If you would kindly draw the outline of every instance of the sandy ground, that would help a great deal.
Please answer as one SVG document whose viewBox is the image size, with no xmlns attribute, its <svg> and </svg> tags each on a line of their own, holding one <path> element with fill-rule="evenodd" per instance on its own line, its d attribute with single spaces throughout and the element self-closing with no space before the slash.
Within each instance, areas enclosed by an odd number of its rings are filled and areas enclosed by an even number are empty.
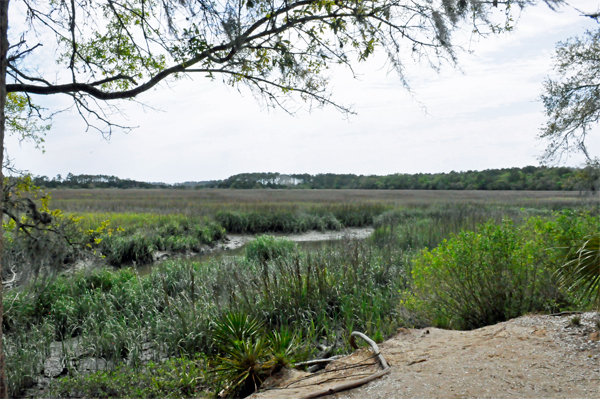
<svg viewBox="0 0 600 399">
<path fill-rule="evenodd" d="M 347 228 L 336 231 L 311 231 L 299 234 L 271 234 L 278 237 L 284 237 L 296 242 L 310 242 L 334 240 L 345 238 L 356 239 L 364 239 L 370 236 L 374 230 L 371 226 L 366 228 Z M 227 236 L 228 241 L 220 245 L 220 249 L 231 250 L 239 248 L 248 242 L 256 238 L 256 235 L 239 235 L 231 234 Z"/>
<path fill-rule="evenodd" d="M 391 373 L 362 387 L 328 396 L 327 398 L 351 399 L 404 398 L 600 398 L 600 334 L 594 325 L 594 318 L 600 317 L 598 313 L 581 314 L 581 326 L 571 325 L 572 316 L 525 316 L 499 324 L 471 331 L 452 331 L 430 328 L 415 330 L 401 329 L 396 336 L 380 345 L 380 350 L 392 368 Z M 351 355 L 329 365 L 325 371 L 313 374 L 297 371 L 287 371 L 269 381 L 270 389 L 253 395 L 253 399 L 284 399 L 300 398 L 309 393 L 363 377 L 380 369 L 374 362 L 370 350 L 362 349 Z"/>
</svg>

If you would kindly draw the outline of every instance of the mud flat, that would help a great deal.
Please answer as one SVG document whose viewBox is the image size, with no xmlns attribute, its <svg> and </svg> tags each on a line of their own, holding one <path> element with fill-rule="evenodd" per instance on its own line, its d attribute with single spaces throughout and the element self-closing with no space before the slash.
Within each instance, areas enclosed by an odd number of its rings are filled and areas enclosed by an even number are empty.
<svg viewBox="0 0 600 399">
<path fill-rule="evenodd" d="M 277 237 L 286 238 L 296 242 L 309 242 L 332 241 L 346 238 L 351 239 L 364 239 L 370 236 L 374 230 L 371 226 L 366 228 L 347 228 L 336 231 L 313 231 L 297 234 L 270 234 Z M 240 248 L 247 243 L 257 237 L 256 235 L 237 235 L 233 234 L 228 236 L 228 241 L 219 245 L 219 248 L 226 250 L 234 250 Z"/>
<path fill-rule="evenodd" d="M 229 234 L 224 242 L 219 243 L 213 247 L 207 247 L 200 253 L 175 254 L 167 252 L 158 251 L 153 254 L 154 262 L 136 267 L 137 272 L 141 275 L 149 274 L 153 268 L 162 262 L 170 259 L 185 258 L 192 261 L 204 261 L 222 256 L 233 256 L 243 254 L 243 246 L 256 238 L 260 235 L 245 235 Z M 311 231 L 299 234 L 289 234 L 263 233 L 266 235 L 272 235 L 277 237 L 289 239 L 300 244 L 322 243 L 344 239 L 357 239 L 359 240 L 368 238 L 375 230 L 371 227 L 364 228 L 347 228 L 336 231 Z"/>
</svg>

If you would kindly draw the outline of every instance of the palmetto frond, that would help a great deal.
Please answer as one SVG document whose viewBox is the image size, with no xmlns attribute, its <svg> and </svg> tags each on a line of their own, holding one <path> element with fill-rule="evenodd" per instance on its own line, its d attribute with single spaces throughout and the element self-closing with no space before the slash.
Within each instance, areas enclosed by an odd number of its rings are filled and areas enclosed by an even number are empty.
<svg viewBox="0 0 600 399">
<path fill-rule="evenodd" d="M 559 270 L 560 283 L 569 289 L 581 289 L 584 295 L 590 299 L 596 305 L 600 305 L 600 231 L 585 237 L 581 245 L 573 247 L 569 253 L 565 262 Z"/>
</svg>

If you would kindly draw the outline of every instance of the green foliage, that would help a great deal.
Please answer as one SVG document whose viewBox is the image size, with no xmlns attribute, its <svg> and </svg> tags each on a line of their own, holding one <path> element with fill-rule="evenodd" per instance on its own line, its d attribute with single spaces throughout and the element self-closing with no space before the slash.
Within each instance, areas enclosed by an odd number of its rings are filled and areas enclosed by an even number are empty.
<svg viewBox="0 0 600 399">
<path fill-rule="evenodd" d="M 150 239 L 145 235 L 139 233 L 131 235 L 113 235 L 104 237 L 100 243 L 98 248 L 109 264 L 118 266 L 125 263 L 134 261 L 139 264 L 151 263 L 153 259 L 152 254 L 156 249 Z"/>
<path fill-rule="evenodd" d="M 557 44 L 554 70 L 559 74 L 557 79 L 548 78 L 544 83 L 544 92 L 541 98 L 545 106 L 547 121 L 539 137 L 547 141 L 548 145 L 542 159 L 548 161 L 560 160 L 561 156 L 570 153 L 579 152 L 584 154 L 589 161 L 591 157 L 587 150 L 585 140 L 589 131 L 600 121 L 600 107 L 598 107 L 598 98 L 600 98 L 600 66 L 598 59 L 600 52 L 600 28 L 593 31 L 587 31 L 583 36 L 570 38 Z"/>
<path fill-rule="evenodd" d="M 504 317 L 530 309 L 514 302 L 533 303 L 532 309 L 552 309 L 588 306 L 579 291 L 561 292 L 555 281 L 553 268 L 567 255 L 563 248 L 575 245 L 585 236 L 598 229 L 599 218 L 584 212 L 567 211 L 552 214 L 545 210 L 468 205 L 454 206 L 409 207 L 384 212 L 376 219 L 377 237 L 361 242 L 345 240 L 306 251 L 290 242 L 263 235 L 249 246 L 247 256 L 215 258 L 202 264 L 185 260 L 168 261 L 154 267 L 149 275 L 141 276 L 131 269 L 82 270 L 8 291 L 4 301 L 6 312 L 3 326 L 13 372 L 10 382 L 14 393 L 27 386 L 39 372 L 49 342 L 74 337 L 85 352 L 108 361 L 111 369 L 90 376 L 89 385 L 98 391 L 133 396 L 115 369 L 133 378 L 147 367 L 148 358 L 155 362 L 168 357 L 195 357 L 199 352 L 211 359 L 210 368 L 223 367 L 219 372 L 195 380 L 203 387 L 213 381 L 212 389 L 229 389 L 236 380 L 241 391 L 253 389 L 266 372 L 302 358 L 317 342 L 335 346 L 336 353 L 345 352 L 348 333 L 359 329 L 380 342 L 402 325 L 423 325 L 425 317 L 443 326 L 473 325 L 472 319 L 463 322 L 435 297 L 455 299 L 466 309 L 475 309 L 486 323 L 502 318 L 489 313 L 476 301 L 486 301 L 508 313 Z M 157 247 L 173 237 L 185 237 L 199 241 L 201 237 L 217 237 L 224 232 L 220 225 L 184 215 L 112 214 L 111 224 L 102 224 L 107 215 L 87 216 L 78 223 L 91 231 L 86 237 L 97 245 L 130 232 L 158 238 L 151 243 Z M 497 225 L 490 223 L 477 232 L 464 232 L 412 263 L 419 246 L 439 243 L 444 235 L 476 226 L 482 219 L 502 219 L 503 215 L 515 221 Z M 219 336 L 214 326 L 233 314 L 244 315 L 239 320 L 230 317 L 230 331 Z M 470 276 L 476 287 L 461 298 L 463 276 Z M 240 378 L 240 369 L 254 363 L 253 378 Z M 77 376 L 69 384 L 86 385 L 84 377 Z M 139 397 L 150 396 L 151 388 L 140 388 Z M 240 342 L 224 350 L 227 341 Z M 171 248 L 188 246 L 171 242 Z M 113 223 L 125 231 L 110 228 Z M 407 308 L 400 301 L 410 299 Z M 71 391 L 89 392 L 81 387 Z M 411 282 L 411 266 L 416 276 Z M 325 205 L 319 210 L 329 212 Z"/>
<path fill-rule="evenodd" d="M 277 173 L 250 173 L 234 175 L 223 181 L 208 183 L 209 187 L 240 189 L 271 188 L 343 189 L 405 189 L 452 190 L 571 190 L 578 189 L 577 176 L 579 169 L 564 167 L 545 167 L 527 166 L 522 168 L 491 169 L 482 171 L 474 171 L 427 174 L 396 174 L 381 176 L 371 175 L 367 176 L 348 174 L 320 174 L 314 175 L 304 174 L 281 175 Z"/>
<path fill-rule="evenodd" d="M 229 233 L 262 233 L 267 232 L 298 233 L 310 230 L 338 230 L 343 227 L 361 227 L 371 225 L 374 219 L 388 208 L 383 204 L 371 203 L 330 204 L 318 206 L 314 205 L 305 209 L 263 209 L 251 211 L 219 211 L 214 217 Z"/>
<path fill-rule="evenodd" d="M 246 259 L 250 261 L 256 261 L 262 263 L 284 257 L 288 256 L 297 250 L 296 244 L 291 240 L 284 238 L 278 238 L 267 235 L 262 235 L 245 245 L 246 251 Z"/>
<path fill-rule="evenodd" d="M 580 243 L 569 248 L 569 252 L 567 256 L 566 261 L 558 270 L 561 284 L 567 287 L 569 290 L 579 292 L 597 306 L 600 305 L 600 232 L 596 232 L 588 236 L 584 237 Z"/>
<path fill-rule="evenodd" d="M 28 328 L 16 331 L 4 340 L 4 351 L 9 395 L 14 396 L 18 394 L 25 388 L 33 385 L 42 370 L 44 362 L 49 352 L 49 346 L 52 339 L 52 330 L 53 326 L 47 321 L 40 324 L 35 324 Z"/>
<path fill-rule="evenodd" d="M 94 357 L 101 357 L 116 366 L 123 363 L 135 368 L 144 367 L 140 354 L 150 346 L 151 352 L 145 356 L 157 361 L 164 356 L 193 356 L 197 353 L 226 355 L 215 343 L 226 341 L 228 335 L 215 339 L 214 321 L 230 313 L 243 313 L 264 326 L 259 334 L 249 333 L 248 322 L 243 329 L 232 328 L 229 337 L 252 338 L 251 342 L 237 347 L 238 352 L 261 359 L 265 350 L 268 354 L 267 364 L 272 369 L 297 360 L 296 354 L 305 350 L 296 348 L 301 340 L 306 346 L 325 341 L 339 344 L 339 351 L 345 351 L 345 337 L 354 329 L 360 329 L 370 335 L 389 336 L 400 323 L 397 311 L 400 289 L 405 287 L 406 255 L 389 248 L 372 248 L 367 244 L 348 242 L 321 249 L 317 255 L 297 250 L 260 264 L 241 258 L 225 258 L 201 264 L 181 260 L 163 263 L 146 276 L 138 276 L 132 269 L 82 271 L 45 281 L 38 281 L 26 289 L 9 291 L 4 299 L 7 311 L 4 323 L 6 346 L 12 348 L 23 347 L 22 338 L 30 336 L 40 342 L 77 337 L 82 349 Z M 40 366 L 39 359 L 44 357 L 44 346 L 28 349 L 29 364 Z M 20 387 L 27 383 L 24 370 L 21 377 L 13 375 L 11 384 Z M 106 373 L 101 379 L 118 378 L 116 374 Z M 35 329 L 43 331 L 43 337 L 34 334 Z M 233 351 L 228 362 L 234 362 Z"/>
<path fill-rule="evenodd" d="M 88 230 L 86 239 L 89 247 L 101 253 L 109 264 L 117 266 L 128 263 L 145 264 L 153 262 L 153 253 L 158 250 L 178 253 L 197 252 L 203 252 L 203 246 L 212 246 L 217 242 L 225 238 L 225 230 L 219 225 L 206 219 L 188 218 L 176 215 L 168 216 L 162 216 L 147 214 L 130 215 L 126 214 L 112 215 L 114 222 L 126 227 L 119 227 L 115 229 L 110 227 L 111 221 L 107 220 L 103 221 L 97 226 L 99 214 L 90 218 L 86 215 L 80 224 L 96 227 Z"/>
<path fill-rule="evenodd" d="M 215 382 L 224 388 L 229 395 L 247 396 L 259 388 L 263 380 L 274 366 L 270 354 L 270 346 L 264 335 L 262 322 L 257 319 L 241 313 L 230 313 L 214 324 L 213 335 L 220 354 L 214 361 L 212 372 L 216 374 Z"/>
<path fill-rule="evenodd" d="M 39 111 L 39 107 L 31 103 L 29 97 L 23 94 L 17 93 L 8 93 L 4 110 L 6 119 L 5 123 L 5 127 L 8 134 L 15 134 L 19 136 L 19 141 L 29 141 L 33 142 L 36 148 L 44 151 L 44 137 L 46 133 L 51 128 L 51 124 L 39 124 L 39 120 L 43 120 L 40 116 Z"/>
<path fill-rule="evenodd" d="M 227 232 L 234 233 L 248 233 L 252 234 L 269 232 L 292 233 L 298 233 L 310 230 L 339 230 L 343 225 L 331 214 L 317 215 L 309 213 L 286 210 L 275 210 L 274 212 L 254 211 L 249 212 L 231 211 L 219 211 L 215 216 L 216 221 L 222 225 Z"/>
<path fill-rule="evenodd" d="M 150 183 L 138 181 L 130 179 L 122 179 L 116 176 L 100 175 L 75 175 L 69 173 L 64 179 L 59 175 L 51 179 L 46 176 L 38 176 L 34 177 L 34 183 L 39 186 L 49 189 L 56 188 L 74 188 L 78 189 L 95 188 L 116 188 L 123 189 L 142 188 L 146 189 L 155 188 L 167 188 L 171 186 L 163 183 Z"/>
<path fill-rule="evenodd" d="M 67 398 L 75 395 L 84 397 L 97 398 L 149 399 L 156 398 L 174 398 L 191 397 L 195 398 L 206 397 L 212 397 L 206 392 L 206 363 L 203 357 L 192 358 L 183 357 L 169 359 L 162 363 L 149 362 L 143 369 L 121 365 L 110 371 L 100 371 L 88 374 L 61 378 L 53 382 L 49 390 L 54 398 Z"/>
<path fill-rule="evenodd" d="M 222 303 L 235 303 L 235 309 L 261 317 L 270 327 L 290 326 L 304 342 L 325 337 L 333 342 L 344 341 L 343 337 L 355 328 L 370 334 L 380 331 L 383 336 L 389 335 L 400 322 L 397 305 L 400 298 L 398 290 L 406 286 L 405 266 L 410 255 L 391 247 L 376 248 L 366 243 L 347 242 L 324 247 L 315 253 L 300 251 L 262 263 L 250 262 L 237 258 L 223 260 L 218 266 L 215 299 Z"/>
<path fill-rule="evenodd" d="M 375 219 L 375 224 L 376 229 L 371 239 L 376 242 L 387 241 L 404 249 L 434 248 L 446 238 L 463 230 L 475 230 L 477 226 L 490 220 L 500 221 L 504 218 L 512 220 L 519 224 L 527 217 L 531 215 L 551 215 L 550 210 L 539 210 L 510 207 L 498 205 L 480 205 L 465 203 L 453 205 L 438 205 L 425 208 L 400 208 L 385 212 Z"/>
<path fill-rule="evenodd" d="M 229 396 L 244 397 L 257 390 L 266 376 L 293 362 L 300 348 L 296 341 L 296 337 L 286 328 L 283 328 L 279 331 L 274 330 L 267 334 L 264 323 L 257 318 L 241 313 L 228 313 L 220 320 L 214 323 L 213 334 L 219 354 L 213 362 L 211 371 L 216 375 L 214 381 L 219 389 L 223 388 Z"/>
<path fill-rule="evenodd" d="M 271 354 L 273 358 L 274 366 L 274 370 L 278 370 L 294 363 L 306 352 L 299 343 L 297 337 L 289 327 L 284 326 L 279 330 L 272 330 L 268 336 L 268 340 L 271 346 Z"/>
<path fill-rule="evenodd" d="M 82 247 L 79 242 L 81 231 L 76 219 L 64 214 L 59 210 L 52 210 L 48 208 L 50 197 L 34 184 L 30 175 L 24 175 L 16 177 L 3 177 L 2 193 L 4 244 L 2 250 L 2 256 L 4 268 L 3 280 L 6 276 L 7 271 L 11 270 L 18 275 L 18 283 L 24 284 L 30 277 L 37 277 L 41 274 L 45 277 L 63 269 L 65 264 L 75 261 L 81 253 Z"/>
<path fill-rule="evenodd" d="M 443 242 L 434 250 L 425 250 L 414 263 L 412 272 L 413 282 L 412 292 L 407 291 L 406 306 L 424 315 L 438 326 L 465 329 L 470 329 L 492 324 L 535 311 L 549 311 L 578 302 L 579 298 L 566 296 L 559 289 L 554 273 L 564 255 L 557 244 L 568 242 L 581 231 L 597 225 L 598 218 L 585 213 L 566 212 L 557 215 L 556 221 L 545 221 L 538 217 L 529 218 L 523 225 L 518 227 L 506 220 L 499 224 L 491 222 L 482 225 L 476 232 L 464 231 Z"/>
<path fill-rule="evenodd" d="M 46 176 L 36 176 L 34 180 L 35 184 L 47 188 L 75 188 L 79 189 L 96 188 L 124 188 L 128 189 L 139 188 L 147 189 L 156 188 L 166 189 L 205 188 L 256 189 L 264 188 L 275 189 L 293 188 L 298 189 L 385 189 L 470 190 L 577 190 L 582 187 L 581 174 L 585 169 L 565 167 L 526 166 L 522 168 L 491 169 L 480 171 L 455 172 L 428 174 L 397 174 L 378 176 L 374 175 L 332 174 L 304 174 L 282 175 L 278 173 L 247 173 L 235 175 L 223 180 L 204 182 L 190 182 L 172 185 L 161 183 L 150 183 L 104 175 L 74 175 L 69 173 L 64 179 L 60 176 L 50 179 Z"/>
</svg>

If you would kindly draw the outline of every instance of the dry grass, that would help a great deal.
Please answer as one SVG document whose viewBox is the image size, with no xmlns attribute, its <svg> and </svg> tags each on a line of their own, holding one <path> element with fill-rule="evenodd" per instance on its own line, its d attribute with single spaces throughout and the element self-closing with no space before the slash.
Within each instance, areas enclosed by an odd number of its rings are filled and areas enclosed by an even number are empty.
<svg viewBox="0 0 600 399">
<path fill-rule="evenodd" d="M 199 190 L 120 189 L 68 189 L 51 191 L 52 201 L 50 206 L 69 212 L 102 212 L 173 213 L 201 216 L 214 214 L 218 210 L 228 209 L 241 210 L 268 208 L 293 208 L 315 206 L 326 206 L 336 204 L 371 204 L 375 203 L 392 207 L 419 207 L 437 204 L 470 203 L 550 208 L 554 209 L 590 205 L 598 202 L 597 198 L 582 195 L 577 192 L 557 191 L 498 191 L 434 190 L 270 190 L 266 189 L 254 190 L 209 189 Z"/>
</svg>

